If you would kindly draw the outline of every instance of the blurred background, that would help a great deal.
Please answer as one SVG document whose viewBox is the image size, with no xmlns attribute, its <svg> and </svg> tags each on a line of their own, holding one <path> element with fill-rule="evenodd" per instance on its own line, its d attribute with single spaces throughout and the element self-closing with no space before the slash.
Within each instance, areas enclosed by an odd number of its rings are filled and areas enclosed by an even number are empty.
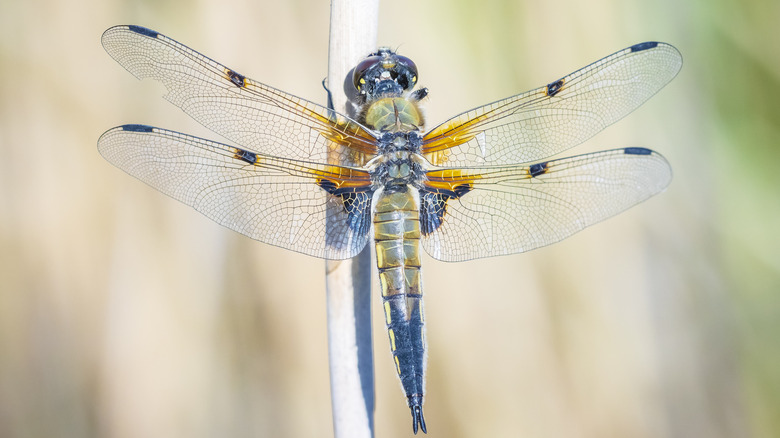
<svg viewBox="0 0 780 438">
<path fill-rule="evenodd" d="M 397 48 L 419 65 L 421 83 L 432 91 L 425 105 L 430 127 L 464 110 L 545 84 L 615 51 L 644 40 L 672 42 L 685 57 L 681 75 L 640 109 L 568 154 L 628 146 L 650 147 L 666 155 L 676 174 L 667 192 L 561 243 L 526 254 L 453 264 L 424 259 L 429 358 L 426 415 L 431 437 L 780 437 L 780 197 L 780 33 L 776 29 L 780 3 L 769 1 L 478 1 L 396 1 L 381 4 L 379 43 Z M 258 243 L 221 227 L 106 163 L 96 151 L 96 140 L 105 129 L 124 123 L 145 123 L 221 140 L 161 98 L 161 86 L 135 80 L 102 50 L 99 35 L 114 24 L 138 24 L 153 28 L 253 78 L 316 102 L 326 103 L 321 83 L 327 72 L 329 3 L 309 1 L 0 1 L 0 437 L 324 437 L 332 435 L 327 354 L 323 261 Z M 393 368 L 377 293 L 373 303 L 376 379 L 376 437 L 410 436 L 410 417 Z"/>
</svg>

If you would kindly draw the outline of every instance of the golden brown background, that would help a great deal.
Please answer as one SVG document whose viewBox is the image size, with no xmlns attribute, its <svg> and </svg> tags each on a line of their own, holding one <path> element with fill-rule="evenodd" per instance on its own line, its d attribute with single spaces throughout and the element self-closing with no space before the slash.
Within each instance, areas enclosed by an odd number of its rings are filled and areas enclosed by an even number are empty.
<svg viewBox="0 0 780 438">
<path fill-rule="evenodd" d="M 426 108 L 431 126 L 469 108 L 542 85 L 617 50 L 648 39 L 676 44 L 686 60 L 680 76 L 642 108 L 571 153 L 628 146 L 652 147 L 668 157 L 676 177 L 666 193 L 556 245 L 527 254 L 454 264 L 425 259 L 429 362 L 426 414 L 431 437 L 770 437 L 780 436 L 780 171 L 780 33 L 775 28 L 780 9 L 777 1 L 456 1 L 383 1 L 380 19 L 380 43 L 398 48 L 418 64 L 422 84 L 432 89 Z M 221 140 L 160 98 L 160 86 L 136 81 L 104 52 L 98 38 L 113 24 L 138 24 L 156 29 L 249 76 L 308 99 L 325 103 L 320 83 L 327 73 L 328 3 L 320 1 L 0 1 L 0 437 L 316 437 L 332 435 L 324 305 L 324 262 L 256 242 L 223 228 L 111 166 L 96 152 L 96 139 L 106 128 L 125 123 L 151 124 Z M 373 306 L 377 390 L 376 437 L 410 436 L 410 419 L 393 367 L 377 300 Z"/>
</svg>

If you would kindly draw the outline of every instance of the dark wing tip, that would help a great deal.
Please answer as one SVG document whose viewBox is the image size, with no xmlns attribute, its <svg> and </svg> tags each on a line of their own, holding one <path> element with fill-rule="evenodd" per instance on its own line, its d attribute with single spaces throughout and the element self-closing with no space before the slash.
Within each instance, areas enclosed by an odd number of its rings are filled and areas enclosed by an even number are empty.
<svg viewBox="0 0 780 438">
<path fill-rule="evenodd" d="M 153 132 L 153 127 L 151 126 L 139 124 L 126 124 L 118 127 L 119 129 L 120 127 L 123 131 L 140 132 Z"/>
<path fill-rule="evenodd" d="M 654 41 L 648 41 L 650 42 L 645 42 L 636 44 L 630 47 L 632 53 L 633 52 L 637 52 L 646 50 L 651 49 L 657 47 L 659 43 Z"/>
<path fill-rule="evenodd" d="M 651 155 L 653 151 L 649 149 L 641 147 L 626 147 L 628 148 L 624 148 L 624 153 L 628 155 Z"/>
<path fill-rule="evenodd" d="M 665 61 L 666 69 L 671 73 L 668 79 L 664 84 L 667 83 L 677 75 L 683 64 L 682 56 L 679 50 L 671 44 L 655 41 L 649 41 L 636 44 L 628 48 L 632 54 L 633 53 L 648 51 L 656 51 L 668 57 Z"/>
<path fill-rule="evenodd" d="M 133 25 L 128 25 L 128 30 L 146 36 L 153 38 L 157 38 L 159 34 L 159 33 L 155 31 L 141 26 Z"/>
<path fill-rule="evenodd" d="M 418 427 L 423 433 L 427 434 L 427 430 L 421 405 L 415 405 L 410 407 L 413 421 L 412 425 L 414 434 L 416 435 L 418 431 Z"/>
<path fill-rule="evenodd" d="M 138 124 L 126 124 L 111 128 L 106 131 L 102 134 L 98 140 L 98 149 L 102 155 L 103 151 L 107 146 L 103 140 L 113 135 L 118 132 L 129 132 L 150 133 L 154 132 L 154 127 L 146 125 Z"/>
</svg>

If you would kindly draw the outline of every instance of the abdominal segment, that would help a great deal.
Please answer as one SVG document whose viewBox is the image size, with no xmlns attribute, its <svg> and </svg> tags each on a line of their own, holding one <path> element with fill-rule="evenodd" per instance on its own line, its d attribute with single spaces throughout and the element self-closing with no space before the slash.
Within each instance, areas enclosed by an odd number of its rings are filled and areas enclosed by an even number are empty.
<svg viewBox="0 0 780 438">
<path fill-rule="evenodd" d="M 425 353 L 424 325 L 420 265 L 420 233 L 419 208 L 415 191 L 403 186 L 384 191 L 377 196 L 373 219 L 377 264 L 379 275 L 386 323 L 395 366 L 408 400 L 410 407 L 421 406 L 424 389 Z"/>
</svg>

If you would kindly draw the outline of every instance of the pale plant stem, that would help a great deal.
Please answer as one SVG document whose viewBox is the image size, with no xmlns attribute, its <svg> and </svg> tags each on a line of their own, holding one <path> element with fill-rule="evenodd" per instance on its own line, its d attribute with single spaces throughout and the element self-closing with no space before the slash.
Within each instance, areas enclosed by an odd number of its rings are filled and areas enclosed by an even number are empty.
<svg viewBox="0 0 780 438">
<path fill-rule="evenodd" d="M 356 258 L 342 261 L 326 261 L 327 314 L 331 392 L 334 434 L 338 438 L 354 438 L 374 437 L 374 385 L 371 328 L 371 253 L 369 244 Z M 349 113 L 346 108 L 345 79 L 352 68 L 364 57 L 376 49 L 378 18 L 378 0 L 331 0 L 328 80 L 327 84 L 332 96 L 334 110 L 344 113 Z"/>
</svg>

